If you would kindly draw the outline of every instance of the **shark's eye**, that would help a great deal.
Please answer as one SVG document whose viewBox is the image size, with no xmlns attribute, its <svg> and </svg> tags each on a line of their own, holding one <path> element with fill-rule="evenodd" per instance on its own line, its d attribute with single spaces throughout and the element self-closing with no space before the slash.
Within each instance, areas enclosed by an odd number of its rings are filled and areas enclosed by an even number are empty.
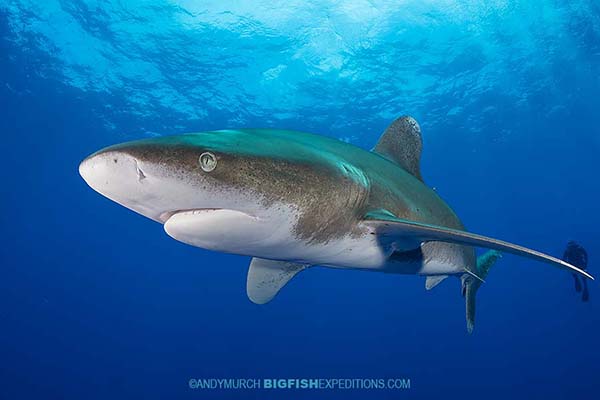
<svg viewBox="0 0 600 400">
<path fill-rule="evenodd" d="M 200 155 L 199 159 L 199 163 L 202 170 L 206 172 L 210 172 L 214 170 L 216 168 L 217 162 L 216 156 L 212 153 L 208 152 L 205 152 Z"/>
</svg>

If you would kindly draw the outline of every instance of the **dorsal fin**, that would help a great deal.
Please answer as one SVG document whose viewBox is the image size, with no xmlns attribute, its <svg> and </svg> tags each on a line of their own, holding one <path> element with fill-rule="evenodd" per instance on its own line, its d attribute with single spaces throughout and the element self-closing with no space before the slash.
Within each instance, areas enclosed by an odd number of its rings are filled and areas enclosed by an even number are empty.
<svg viewBox="0 0 600 400">
<path fill-rule="evenodd" d="M 403 116 L 394 120 L 381 136 L 373 151 L 401 165 L 407 171 L 420 180 L 423 181 L 420 171 L 420 162 L 422 147 L 422 140 L 420 127 L 415 119 L 409 116 Z"/>
</svg>

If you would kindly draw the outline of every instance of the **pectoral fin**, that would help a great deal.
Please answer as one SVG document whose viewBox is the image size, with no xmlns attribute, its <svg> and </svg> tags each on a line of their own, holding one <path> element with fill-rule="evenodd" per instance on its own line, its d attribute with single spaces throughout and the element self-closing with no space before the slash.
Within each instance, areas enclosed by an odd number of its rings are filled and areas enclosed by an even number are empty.
<svg viewBox="0 0 600 400">
<path fill-rule="evenodd" d="M 372 228 L 376 235 L 380 236 L 386 240 L 396 239 L 404 243 L 411 243 L 411 239 L 421 242 L 438 241 L 469 246 L 486 248 L 514 254 L 530 258 L 574 272 L 593 280 L 591 275 L 577 267 L 559 259 L 543 253 L 518 245 L 492 238 L 460 230 L 401 219 L 384 210 L 369 212 L 362 223 Z"/>
<path fill-rule="evenodd" d="M 248 271 L 247 280 L 247 294 L 250 300 L 257 304 L 264 304 L 273 299 L 283 286 L 299 272 L 307 268 L 309 265 L 281 261 L 253 258 Z"/>
</svg>

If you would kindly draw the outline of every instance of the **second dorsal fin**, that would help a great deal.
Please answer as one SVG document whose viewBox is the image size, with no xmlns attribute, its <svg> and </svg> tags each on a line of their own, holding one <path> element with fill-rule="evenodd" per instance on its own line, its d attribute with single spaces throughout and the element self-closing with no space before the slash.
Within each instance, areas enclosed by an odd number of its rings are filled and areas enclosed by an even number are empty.
<svg viewBox="0 0 600 400">
<path fill-rule="evenodd" d="M 422 147 L 422 140 L 420 128 L 416 120 L 409 116 L 403 116 L 394 120 L 381 136 L 373 151 L 399 164 L 408 172 L 420 180 L 423 181 L 420 171 L 420 162 Z"/>
</svg>

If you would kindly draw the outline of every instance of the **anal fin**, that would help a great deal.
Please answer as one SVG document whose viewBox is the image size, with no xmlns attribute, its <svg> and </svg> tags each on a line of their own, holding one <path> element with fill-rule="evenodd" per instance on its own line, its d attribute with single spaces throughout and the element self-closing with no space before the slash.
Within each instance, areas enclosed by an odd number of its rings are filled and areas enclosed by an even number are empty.
<svg viewBox="0 0 600 400">
<path fill-rule="evenodd" d="M 257 304 L 264 304 L 272 300 L 281 289 L 299 272 L 307 268 L 309 265 L 295 263 L 284 261 L 279 261 L 257 258 L 253 258 L 248 271 L 247 280 L 247 294 L 250 300 Z"/>
<path fill-rule="evenodd" d="M 430 275 L 432 276 L 427 276 L 425 286 L 426 290 L 430 290 L 437 286 L 439 284 L 449 276 L 447 275 Z"/>
</svg>

